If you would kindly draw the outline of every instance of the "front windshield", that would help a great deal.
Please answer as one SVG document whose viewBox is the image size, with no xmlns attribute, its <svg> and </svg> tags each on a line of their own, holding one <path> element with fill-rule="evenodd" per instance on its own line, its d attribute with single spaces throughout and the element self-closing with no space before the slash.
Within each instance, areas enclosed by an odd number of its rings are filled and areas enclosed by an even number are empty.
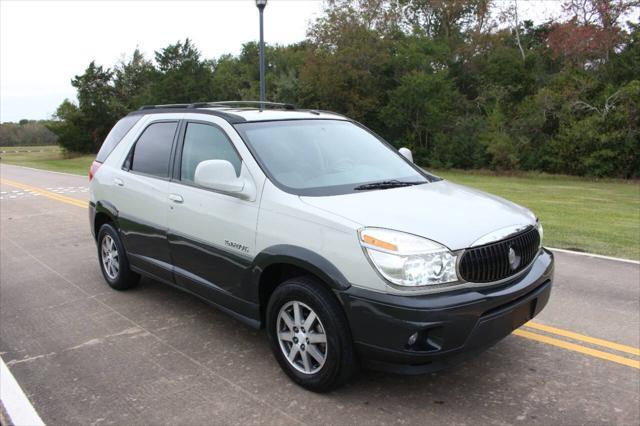
<svg viewBox="0 0 640 426">
<path fill-rule="evenodd" d="M 363 189 L 361 185 L 378 182 L 389 182 L 418 184 L 430 182 L 435 178 L 419 171 L 402 158 L 396 151 L 363 128 L 349 121 L 333 120 L 292 120 L 246 123 L 236 125 L 253 154 L 274 183 L 289 192 L 301 195 L 334 195 L 347 193 Z"/>
</svg>

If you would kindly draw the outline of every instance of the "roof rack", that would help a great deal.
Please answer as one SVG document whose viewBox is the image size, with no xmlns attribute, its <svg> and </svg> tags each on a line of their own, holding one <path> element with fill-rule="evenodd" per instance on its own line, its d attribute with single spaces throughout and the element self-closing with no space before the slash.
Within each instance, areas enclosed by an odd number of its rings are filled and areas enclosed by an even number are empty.
<svg viewBox="0 0 640 426">
<path fill-rule="evenodd" d="M 211 102 L 185 103 L 173 104 L 151 105 L 143 105 L 138 110 L 165 109 L 171 108 L 172 109 L 190 109 L 214 107 L 231 107 L 236 106 L 240 107 L 245 106 L 250 106 L 262 108 L 266 107 L 269 108 L 281 108 L 287 110 L 294 110 L 297 108 L 292 104 L 287 103 L 252 101 L 215 101 Z"/>
<path fill-rule="evenodd" d="M 214 115 L 222 118 L 233 124 L 240 123 L 246 121 L 244 118 L 239 115 L 220 110 L 212 109 L 198 109 L 202 107 L 191 104 L 174 104 L 152 105 L 143 105 L 138 110 L 130 112 L 129 115 L 136 115 L 152 113 L 179 112 L 189 112 L 184 110 L 192 109 L 195 110 L 199 113 Z"/>
<path fill-rule="evenodd" d="M 172 108 L 170 109 L 179 108 L 188 108 L 193 104 L 162 104 L 160 105 L 145 105 L 141 106 L 138 110 L 160 109 L 165 109 Z"/>
<path fill-rule="evenodd" d="M 225 107 L 231 107 L 236 106 L 240 107 L 247 106 L 260 107 L 281 108 L 287 110 L 294 110 L 296 109 L 295 105 L 288 103 L 284 103 L 264 101 L 250 101 L 217 101 L 192 104 L 196 107 L 214 107 L 218 106 Z"/>
<path fill-rule="evenodd" d="M 252 101 L 214 101 L 212 102 L 182 103 L 171 104 L 145 105 L 141 106 L 138 110 L 130 112 L 129 115 L 151 114 L 173 112 L 175 113 L 180 112 L 184 113 L 191 112 L 213 115 L 223 118 L 232 124 L 242 123 L 248 120 L 240 114 L 240 109 L 244 107 L 250 110 L 255 109 L 282 109 L 290 111 L 307 112 L 311 114 L 318 115 L 325 113 L 337 115 L 342 115 L 333 112 L 316 109 L 298 109 L 292 104 L 287 103 Z"/>
</svg>

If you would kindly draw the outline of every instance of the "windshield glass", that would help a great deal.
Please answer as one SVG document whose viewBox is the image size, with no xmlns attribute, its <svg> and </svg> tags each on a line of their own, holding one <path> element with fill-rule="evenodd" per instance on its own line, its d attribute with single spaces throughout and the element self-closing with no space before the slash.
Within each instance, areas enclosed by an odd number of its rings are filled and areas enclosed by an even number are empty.
<svg viewBox="0 0 640 426">
<path fill-rule="evenodd" d="M 289 120 L 238 124 L 236 127 L 259 163 L 273 182 L 286 191 L 300 195 L 337 195 L 365 189 L 384 189 L 408 183 L 415 184 L 427 183 L 436 179 L 422 172 L 403 159 L 397 151 L 363 128 L 349 121 L 331 120 Z M 363 184 L 384 183 L 380 187 Z"/>
</svg>

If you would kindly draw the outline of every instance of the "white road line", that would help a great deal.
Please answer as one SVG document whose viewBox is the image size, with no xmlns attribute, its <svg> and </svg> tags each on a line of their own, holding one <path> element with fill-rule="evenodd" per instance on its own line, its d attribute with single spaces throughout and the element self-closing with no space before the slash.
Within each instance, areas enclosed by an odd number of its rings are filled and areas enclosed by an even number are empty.
<svg viewBox="0 0 640 426">
<path fill-rule="evenodd" d="M 86 175 L 82 174 L 77 174 L 48 170 L 35 168 L 10 164 L 4 164 L 3 162 L 3 167 L 7 166 L 21 168 L 35 171 L 42 172 L 58 174 L 77 177 L 84 177 L 88 179 Z M 88 168 L 87 170 L 87 175 L 88 173 Z"/>
<path fill-rule="evenodd" d="M 548 247 L 544 247 L 550 250 L 558 252 L 582 256 L 591 257 L 608 260 L 616 261 L 633 264 L 640 265 L 640 261 L 628 259 L 612 257 L 584 252 L 579 252 L 570 250 Z"/>
<path fill-rule="evenodd" d="M 553 251 L 577 255 L 597 258 L 634 264 L 640 264 L 640 261 L 630 260 L 632 259 L 627 259 L 612 257 L 590 253 L 580 252 L 556 248 L 548 247 L 547 248 Z M 74 174 L 70 173 L 60 172 L 53 171 L 28 167 L 23 166 L 11 165 L 12 167 L 16 167 L 42 172 L 59 174 L 71 176 L 82 177 L 83 175 Z"/>
<path fill-rule="evenodd" d="M 7 367 L 0 357 L 0 399 L 12 424 L 16 426 L 37 426 L 44 425 L 44 423 Z"/>
</svg>

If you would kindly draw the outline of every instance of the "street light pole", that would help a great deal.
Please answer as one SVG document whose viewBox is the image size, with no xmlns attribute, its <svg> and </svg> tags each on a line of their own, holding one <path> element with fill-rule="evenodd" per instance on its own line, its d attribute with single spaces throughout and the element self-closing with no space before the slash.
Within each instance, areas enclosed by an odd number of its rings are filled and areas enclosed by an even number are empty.
<svg viewBox="0 0 640 426">
<path fill-rule="evenodd" d="M 263 13 L 267 3 L 267 0 L 256 0 L 256 5 L 259 9 L 260 31 L 259 55 L 260 85 L 260 110 L 264 109 L 265 95 L 266 90 L 265 87 L 265 74 L 264 43 L 263 20 Z"/>
</svg>

